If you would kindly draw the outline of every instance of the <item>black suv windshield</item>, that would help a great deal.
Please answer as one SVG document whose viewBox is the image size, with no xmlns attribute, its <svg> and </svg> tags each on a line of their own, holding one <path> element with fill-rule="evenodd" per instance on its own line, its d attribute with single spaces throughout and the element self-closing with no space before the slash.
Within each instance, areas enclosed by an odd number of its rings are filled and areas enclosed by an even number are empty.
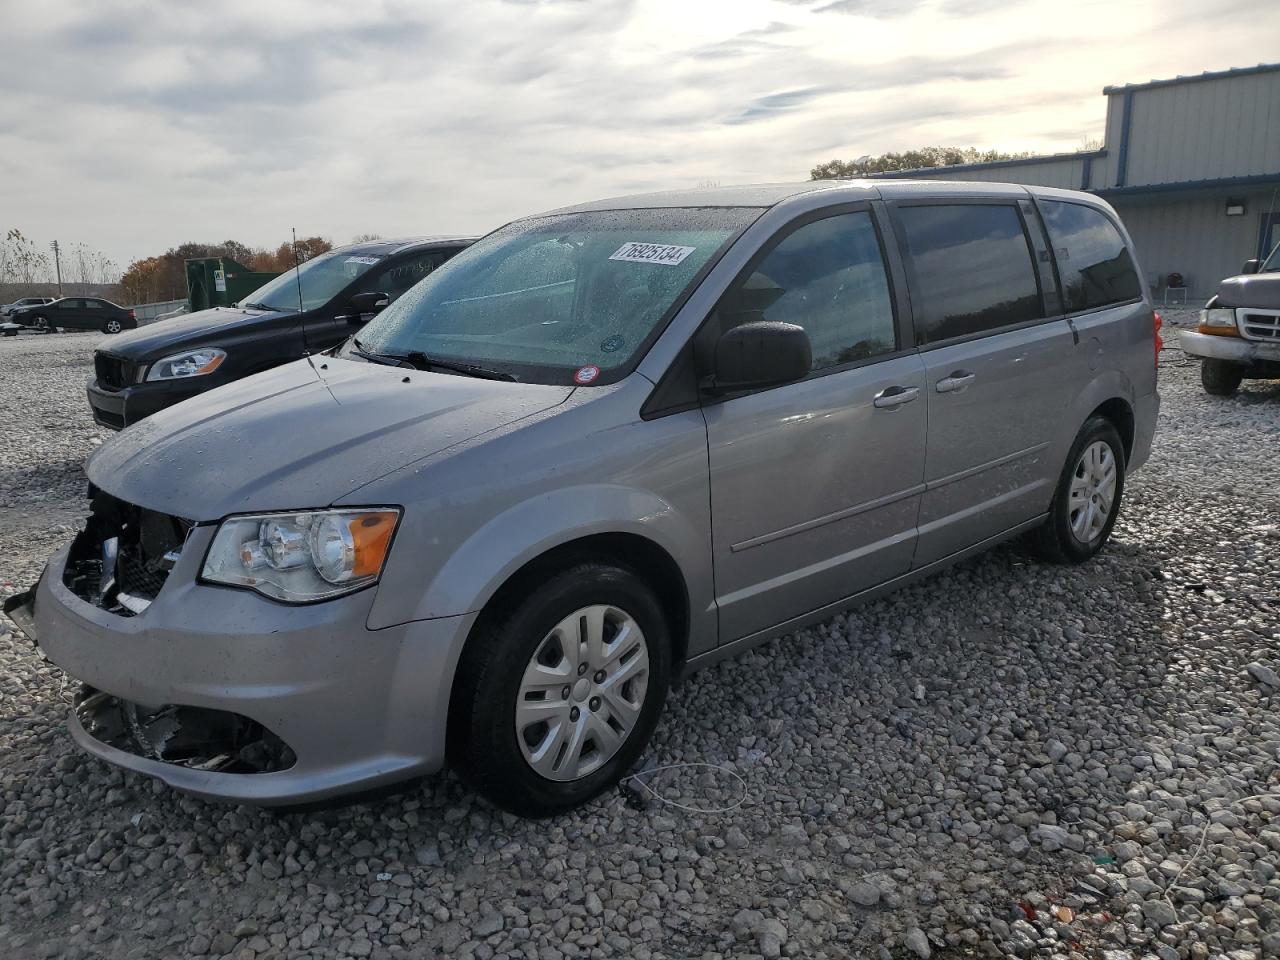
<svg viewBox="0 0 1280 960">
<path fill-rule="evenodd" d="M 324 305 L 346 286 L 384 258 L 377 256 L 367 256 L 341 251 L 335 251 L 317 256 L 300 265 L 296 277 L 293 268 L 241 299 L 242 305 L 261 309 L 295 311 L 299 310 L 299 283 L 301 288 L 302 310 L 311 310 Z"/>
<path fill-rule="evenodd" d="M 520 221 L 500 229 L 455 257 L 377 316 L 358 334 L 363 352 L 396 356 L 414 354 L 493 367 L 528 381 L 554 383 L 588 383 L 628 364 L 649 340 L 700 270 L 742 229 L 762 213 L 757 208 L 662 208 L 583 212 Z"/>
</svg>

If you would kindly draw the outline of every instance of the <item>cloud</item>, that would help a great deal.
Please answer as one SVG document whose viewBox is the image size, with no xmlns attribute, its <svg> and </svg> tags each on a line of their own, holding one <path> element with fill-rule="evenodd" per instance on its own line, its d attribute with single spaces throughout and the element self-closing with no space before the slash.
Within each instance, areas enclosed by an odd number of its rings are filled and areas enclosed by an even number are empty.
<svg viewBox="0 0 1280 960">
<path fill-rule="evenodd" d="M 1023 0 L 995 7 L 990 0 L 751 0 L 712 6 L 673 0 L 480 0 L 450 4 L 419 0 L 221 0 L 217 9 L 158 0 L 118 0 L 108 5 L 60 3 L 4 5 L 4 94 L 0 99 L 0 230 L 15 225 L 37 240 L 85 241 L 123 263 L 187 240 L 237 238 L 254 245 L 278 245 L 292 227 L 342 240 L 367 231 L 386 236 L 489 229 L 516 216 L 596 197 L 699 183 L 798 180 L 818 161 L 944 143 L 1008 149 L 1067 150 L 1101 126 L 1103 84 L 1259 62 L 1280 25 L 1280 13 L 1257 7 L 1247 24 L 1218 18 L 1213 11 L 1241 0 L 1145 0 L 1121 6 L 1087 0 L 1065 21 L 1052 0 Z M 1214 22 L 1215 51 L 1198 42 L 1205 22 Z M 1151 24 L 1178 13 L 1154 35 Z"/>
</svg>

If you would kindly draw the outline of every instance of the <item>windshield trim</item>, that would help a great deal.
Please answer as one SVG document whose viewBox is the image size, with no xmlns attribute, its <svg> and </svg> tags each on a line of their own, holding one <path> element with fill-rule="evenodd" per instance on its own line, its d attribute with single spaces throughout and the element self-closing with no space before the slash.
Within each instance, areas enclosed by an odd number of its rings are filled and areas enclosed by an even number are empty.
<svg viewBox="0 0 1280 960">
<path fill-rule="evenodd" d="M 617 383 L 634 373 L 689 300 L 724 257 L 736 246 L 743 236 L 772 207 L 752 205 L 695 204 L 669 207 L 620 208 L 616 211 L 591 210 L 587 211 L 563 210 L 519 218 L 493 230 L 476 242 L 476 247 L 486 238 L 508 227 L 536 221 L 573 216 L 580 213 L 591 214 L 659 209 L 684 210 L 736 210 L 755 211 L 755 215 L 747 218 L 738 229 L 729 234 L 719 247 L 692 277 L 659 318 L 625 363 L 601 372 L 597 378 L 588 384 L 577 383 L 572 376 L 581 367 L 499 360 L 492 358 L 455 357 L 441 353 L 439 359 L 463 363 L 479 363 L 516 374 L 518 382 L 563 386 L 585 389 L 607 386 Z M 349 349 L 352 341 L 346 340 L 342 349 Z"/>
</svg>

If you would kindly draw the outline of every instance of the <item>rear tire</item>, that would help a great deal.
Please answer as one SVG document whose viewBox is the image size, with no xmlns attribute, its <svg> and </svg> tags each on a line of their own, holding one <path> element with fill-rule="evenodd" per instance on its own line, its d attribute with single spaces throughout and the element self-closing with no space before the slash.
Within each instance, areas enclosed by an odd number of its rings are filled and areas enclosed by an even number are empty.
<svg viewBox="0 0 1280 960">
<path fill-rule="evenodd" d="M 1207 358 L 1201 362 L 1201 379 L 1204 390 L 1211 395 L 1228 397 L 1235 394 L 1244 378 L 1242 366 L 1233 362 L 1219 359 Z"/>
<path fill-rule="evenodd" d="M 102 328 L 102 332 L 109 335 L 118 333 L 123 329 L 120 321 L 116 319 L 110 319 L 105 322 Z"/>
<path fill-rule="evenodd" d="M 1124 446 L 1114 424 L 1104 416 L 1093 416 L 1085 423 L 1070 450 L 1051 503 L 1047 521 L 1034 533 L 1034 546 L 1043 559 L 1057 563 L 1083 563 L 1100 551 L 1108 539 L 1121 508 L 1126 464 Z"/>
<path fill-rule="evenodd" d="M 455 681 L 450 713 L 449 760 L 466 782 L 495 805 L 521 816 L 544 817 L 577 807 L 617 782 L 634 764 L 652 735 L 664 703 L 670 676 L 670 637 L 666 619 L 654 591 L 630 569 L 610 562 L 589 561 L 556 573 L 494 615 L 483 617 L 463 653 Z"/>
</svg>

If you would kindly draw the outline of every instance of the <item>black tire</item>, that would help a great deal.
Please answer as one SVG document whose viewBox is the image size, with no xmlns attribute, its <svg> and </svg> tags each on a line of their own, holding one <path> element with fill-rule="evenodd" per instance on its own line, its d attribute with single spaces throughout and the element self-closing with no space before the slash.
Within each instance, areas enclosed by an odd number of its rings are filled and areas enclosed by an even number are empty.
<svg viewBox="0 0 1280 960">
<path fill-rule="evenodd" d="M 449 762 L 472 788 L 499 807 L 521 816 L 546 817 L 577 807 L 617 782 L 635 763 L 652 735 L 665 701 L 671 670 L 670 630 L 659 601 L 647 584 L 629 568 L 612 562 L 584 561 L 554 574 L 500 610 L 482 618 L 463 653 L 455 681 L 450 711 Z M 648 679 L 639 715 L 626 740 L 606 762 L 579 780 L 559 781 L 544 778 L 529 765 L 518 742 L 515 725 L 517 700 L 525 670 L 555 626 L 580 608 L 600 604 L 614 605 L 627 613 L 642 631 L 649 658 Z"/>
<path fill-rule="evenodd" d="M 1211 395 L 1229 397 L 1236 393 L 1243 379 L 1243 369 L 1239 364 L 1225 360 L 1206 358 L 1201 362 L 1201 379 L 1204 390 Z"/>
<path fill-rule="evenodd" d="M 31 326 L 39 332 L 50 333 L 56 332 L 55 328 L 51 325 L 46 317 L 42 315 L 37 315 L 31 318 Z"/>
<path fill-rule="evenodd" d="M 1055 490 L 1046 523 L 1036 530 L 1032 540 L 1037 553 L 1049 562 L 1078 564 L 1087 561 L 1102 549 L 1109 537 L 1123 504 L 1126 459 L 1124 445 L 1114 424 L 1103 416 L 1093 416 L 1085 423 L 1072 446 Z M 1087 541 L 1079 539 L 1072 529 L 1072 506 L 1070 500 L 1072 482 L 1084 452 L 1093 444 L 1100 441 L 1109 446 L 1115 465 L 1115 489 L 1109 514 L 1102 529 Z"/>
<path fill-rule="evenodd" d="M 102 333 L 110 335 L 121 332 L 124 328 L 123 323 L 117 320 L 107 320 L 101 329 Z M 113 322 L 116 326 L 115 330 L 110 328 Z"/>
</svg>

